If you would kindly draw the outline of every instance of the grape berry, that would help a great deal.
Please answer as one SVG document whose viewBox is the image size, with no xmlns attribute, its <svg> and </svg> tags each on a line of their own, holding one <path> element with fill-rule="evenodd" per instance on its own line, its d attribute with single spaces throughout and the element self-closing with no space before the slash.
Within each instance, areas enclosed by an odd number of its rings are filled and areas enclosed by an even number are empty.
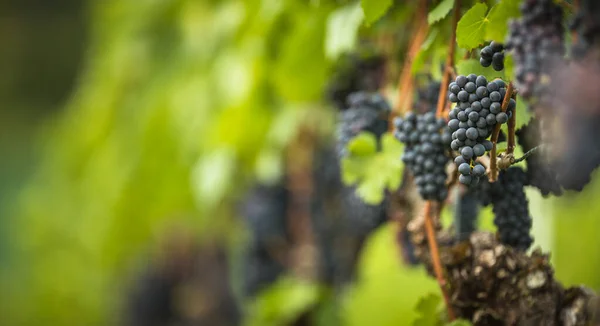
<svg viewBox="0 0 600 326">
<path fill-rule="evenodd" d="M 492 41 L 489 45 L 485 46 L 480 52 L 480 64 L 484 67 L 488 67 L 491 65 L 495 71 L 500 71 L 504 69 L 504 45 L 498 42 Z"/>
</svg>

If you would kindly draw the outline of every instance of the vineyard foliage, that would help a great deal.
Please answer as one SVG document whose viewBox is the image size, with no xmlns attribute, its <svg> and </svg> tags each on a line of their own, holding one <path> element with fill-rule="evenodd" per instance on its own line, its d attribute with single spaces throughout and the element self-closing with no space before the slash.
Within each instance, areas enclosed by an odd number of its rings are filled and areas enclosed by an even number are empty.
<svg viewBox="0 0 600 326">
<path fill-rule="evenodd" d="M 334 137 L 337 112 L 323 101 L 323 91 L 336 59 L 366 43 L 384 50 L 389 59 L 384 94 L 395 104 L 398 78 L 412 35 L 413 18 L 418 10 L 417 1 L 383 0 L 342 1 L 326 0 L 287 0 L 210 1 L 176 0 L 151 1 L 88 0 L 89 31 L 86 57 L 76 85 L 60 113 L 47 119 L 37 133 L 35 170 L 18 189 L 17 199 L 4 208 L 0 226 L 6 261 L 0 263 L 0 285 L 5 299 L 0 300 L 0 325 L 100 325 L 116 325 L 125 292 L 138 263 L 160 246 L 161 230 L 183 227 L 205 241 L 223 243 L 234 258 L 248 236 L 237 219 L 235 206 L 251 182 L 276 183 L 285 173 L 288 148 L 311 125 L 311 132 L 323 138 Z M 438 325 L 443 303 L 435 280 L 426 275 L 424 268 L 407 266 L 399 260 L 394 224 L 387 223 L 370 236 L 360 258 L 357 281 L 344 294 L 340 320 L 346 325 Z M 544 198 L 536 190 L 527 190 L 533 222 L 534 245 L 551 252 L 557 279 L 568 285 L 581 283 L 600 289 L 599 203 L 600 183 L 597 177 L 580 195 Z M 380 145 L 372 135 L 362 133 L 347 145 L 348 155 L 342 159 L 342 180 L 368 204 L 382 203 L 385 193 L 399 188 L 404 167 L 399 158 L 405 148 L 390 132 L 382 136 Z M 512 61 L 507 59 L 503 72 L 485 68 L 465 54 L 491 40 L 503 41 L 508 32 L 508 20 L 519 16 L 518 0 L 465 1 L 456 32 L 455 73 L 484 75 L 488 79 L 512 79 Z M 248 325 L 277 325 L 292 320 L 329 294 L 321 285 L 285 276 L 253 302 L 245 302 Z M 440 80 L 448 48 L 454 0 L 433 1 L 427 16 L 428 32 L 413 61 L 412 74 Z M 239 264 L 234 263 L 231 276 L 237 301 L 243 302 Z M 517 129 L 531 118 L 520 95 L 517 99 Z M 484 229 L 493 229 L 491 207 L 483 208 L 480 223 Z M 443 223 L 451 219 L 451 208 L 442 211 Z M 333 318 L 323 307 L 323 325 Z"/>
</svg>

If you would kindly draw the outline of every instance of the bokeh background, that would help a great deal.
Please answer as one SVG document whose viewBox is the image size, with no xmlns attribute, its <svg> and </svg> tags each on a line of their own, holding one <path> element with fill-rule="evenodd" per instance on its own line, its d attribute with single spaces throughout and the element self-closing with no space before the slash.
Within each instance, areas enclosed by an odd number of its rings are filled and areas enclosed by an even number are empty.
<svg viewBox="0 0 600 326">
<path fill-rule="evenodd" d="M 349 1 L 250 0 L 244 1 L 156 0 L 29 0 L 0 2 L 0 316 L 0 325 L 132 325 L 131 315 L 149 315 L 147 325 L 161 325 L 161 313 L 181 316 L 186 322 L 171 325 L 229 325 L 233 321 L 250 325 L 287 325 L 315 306 L 314 323 L 324 325 L 410 325 L 418 316 L 417 302 L 438 288 L 421 268 L 405 266 L 398 253 L 393 225 L 385 224 L 370 236 L 360 254 L 357 278 L 332 300 L 321 283 L 300 273 L 285 273 L 277 283 L 251 299 L 243 295 L 243 262 L 239 253 L 248 238 L 238 213 L 239 200 L 252 183 L 277 181 L 287 172 L 289 151 L 299 144 L 306 124 L 313 127 L 310 132 L 331 136 L 336 112 L 321 100 L 333 60 L 331 54 L 348 44 L 343 25 L 336 28 L 336 15 L 361 16 L 360 7 Z M 597 179 L 581 193 L 543 200 L 535 190 L 530 193 L 536 245 L 551 252 L 557 278 L 566 285 L 583 283 L 595 289 L 600 288 L 600 217 L 600 183 Z M 411 34 L 388 32 L 408 24 L 411 8 L 391 12 L 393 26 L 375 24 L 367 28 L 394 39 L 379 39 L 382 45 L 397 44 L 399 54 Z M 175 302 L 131 305 L 133 288 L 154 287 L 150 292 L 169 292 Z M 173 294 L 164 279 L 185 279 Z M 481 225 L 490 229 L 489 211 Z M 232 303 L 216 309 L 211 301 Z M 390 81 L 396 80 L 397 68 L 392 65 Z M 391 61 L 401 65 L 401 55 Z"/>
</svg>

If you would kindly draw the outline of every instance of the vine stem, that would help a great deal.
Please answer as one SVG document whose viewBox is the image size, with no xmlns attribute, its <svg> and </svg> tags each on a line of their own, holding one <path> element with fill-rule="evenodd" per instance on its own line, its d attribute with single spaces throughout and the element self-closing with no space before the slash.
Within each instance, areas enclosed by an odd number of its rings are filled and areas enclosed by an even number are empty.
<svg viewBox="0 0 600 326">
<path fill-rule="evenodd" d="M 453 321 L 455 318 L 454 312 L 452 308 L 446 286 L 446 281 L 444 278 L 443 270 L 439 253 L 438 245 L 433 222 L 432 211 L 432 201 L 427 200 L 425 204 L 424 209 L 424 215 L 425 229 L 430 252 L 431 260 L 435 275 L 444 298 L 449 321 Z"/>
<path fill-rule="evenodd" d="M 497 123 L 495 127 L 491 138 L 492 144 L 492 149 L 490 155 L 490 173 L 489 178 L 490 182 L 495 182 L 497 178 L 497 140 L 500 132 L 501 124 Z M 511 81 L 508 85 L 503 101 L 501 108 L 502 112 L 506 112 L 509 100 L 512 95 L 514 87 Z M 514 137 L 513 140 L 514 143 Z"/>
<path fill-rule="evenodd" d="M 444 73 L 442 77 L 439 95 L 437 104 L 436 115 L 438 118 L 442 116 L 444 109 L 446 105 L 447 93 L 450 80 L 450 76 L 454 65 L 454 56 L 456 45 L 456 29 L 458 21 L 460 17 L 460 0 L 455 0 L 454 5 L 452 25 L 451 31 L 451 37 L 449 45 L 449 50 L 447 55 L 444 69 Z"/>
<path fill-rule="evenodd" d="M 542 145 L 539 145 L 533 148 L 528 151 L 521 157 L 513 160 L 512 164 L 515 164 L 520 162 L 526 159 L 530 156 L 532 155 L 543 147 L 543 143 Z"/>
<path fill-rule="evenodd" d="M 397 97 L 393 112 L 390 115 L 389 131 L 394 130 L 393 119 L 399 115 L 405 113 L 412 102 L 414 89 L 414 80 L 412 72 L 412 67 L 414 58 L 420 49 L 429 29 L 429 25 L 426 18 L 427 8 L 427 0 L 421 0 L 420 2 L 415 21 L 416 29 L 415 35 L 409 44 L 403 65 L 401 74 L 399 78 L 397 90 Z"/>
</svg>

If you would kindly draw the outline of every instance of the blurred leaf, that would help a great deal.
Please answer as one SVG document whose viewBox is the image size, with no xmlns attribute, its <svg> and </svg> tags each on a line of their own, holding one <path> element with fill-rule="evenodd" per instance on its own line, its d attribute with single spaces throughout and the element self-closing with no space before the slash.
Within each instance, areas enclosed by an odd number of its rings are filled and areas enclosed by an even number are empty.
<svg viewBox="0 0 600 326">
<path fill-rule="evenodd" d="M 203 204 L 214 204 L 223 197 L 233 176 L 235 164 L 235 156 L 233 152 L 226 148 L 220 148 L 201 158 L 196 165 L 191 176 L 192 189 L 194 190 L 194 195 L 199 206 Z"/>
<path fill-rule="evenodd" d="M 503 43 L 508 30 L 508 23 L 511 18 L 519 17 L 520 13 L 519 6 L 520 0 L 502 0 L 493 6 L 487 16 L 488 18 L 488 23 L 486 24 L 485 39 L 489 41 L 495 41 Z"/>
<path fill-rule="evenodd" d="M 517 95 L 516 102 L 517 100 L 516 113 L 517 113 L 516 118 L 516 123 L 515 130 L 517 130 L 528 123 L 533 116 L 531 112 L 529 111 L 526 103 L 521 97 Z"/>
<path fill-rule="evenodd" d="M 372 155 L 376 153 L 377 149 L 377 141 L 376 136 L 369 132 L 361 132 L 348 142 L 347 148 L 349 156 L 358 157 L 363 157 Z"/>
<path fill-rule="evenodd" d="M 321 295 L 319 286 L 314 283 L 304 281 L 290 277 L 283 277 L 260 293 L 259 295 L 251 305 L 251 317 L 244 322 L 248 326 L 252 326 L 285 325 L 289 324 L 297 318 L 303 313 L 307 311 L 317 303 Z"/>
<path fill-rule="evenodd" d="M 377 204 L 382 201 L 386 190 L 392 191 L 397 189 L 400 185 L 403 166 L 400 159 L 403 147 L 401 143 L 396 140 L 392 134 L 388 133 L 382 136 L 382 151 L 378 152 L 370 152 L 372 149 L 372 140 L 367 136 L 363 136 L 363 140 L 358 141 L 361 145 L 363 155 L 359 156 L 348 155 L 342 159 L 342 180 L 347 185 L 356 185 L 356 192 L 367 204 Z"/>
<path fill-rule="evenodd" d="M 327 20 L 327 26 L 325 44 L 325 50 L 326 56 L 330 59 L 334 59 L 341 54 L 353 49 L 355 45 L 359 28 L 364 18 L 364 14 L 358 2 L 346 5 L 336 10 L 330 14 Z"/>
<path fill-rule="evenodd" d="M 268 184 L 272 184 L 279 180 L 283 174 L 283 170 L 284 168 L 281 156 L 279 151 L 273 150 L 263 150 L 258 156 L 256 160 L 255 169 L 255 174 L 258 180 L 263 183 Z"/>
<path fill-rule="evenodd" d="M 416 74 L 422 70 L 425 64 L 427 56 L 431 56 L 432 49 L 432 45 L 435 41 L 439 33 L 439 29 L 437 27 L 433 27 L 428 31 L 428 36 L 421 46 L 414 59 L 412 65 L 412 71 L 411 69 L 412 74 Z"/>
<path fill-rule="evenodd" d="M 504 80 L 511 81 L 513 80 L 513 76 L 514 70 L 513 71 L 514 64 L 512 54 L 505 52 L 504 69 L 503 71 L 505 76 Z"/>
<path fill-rule="evenodd" d="M 361 5 L 364 13 L 365 19 L 366 24 L 369 25 L 375 22 L 381 18 L 389 9 L 393 5 L 393 0 L 361 0 Z"/>
<path fill-rule="evenodd" d="M 415 308 L 420 315 L 420 317 L 413 322 L 413 326 L 437 326 L 441 324 L 438 312 L 438 308 L 442 301 L 439 295 L 430 293 L 426 296 L 421 298 L 417 304 Z"/>
<path fill-rule="evenodd" d="M 476 48 L 485 41 L 485 30 L 488 20 L 486 14 L 488 8 L 485 3 L 477 3 L 467 11 L 462 17 L 458 23 L 456 33 L 457 42 L 460 47 L 467 49 Z"/>
<path fill-rule="evenodd" d="M 454 4 L 455 0 L 443 0 L 433 9 L 429 12 L 428 17 L 428 22 L 430 25 L 435 23 L 440 20 L 446 17 L 450 11 L 454 6 Z"/>
</svg>

